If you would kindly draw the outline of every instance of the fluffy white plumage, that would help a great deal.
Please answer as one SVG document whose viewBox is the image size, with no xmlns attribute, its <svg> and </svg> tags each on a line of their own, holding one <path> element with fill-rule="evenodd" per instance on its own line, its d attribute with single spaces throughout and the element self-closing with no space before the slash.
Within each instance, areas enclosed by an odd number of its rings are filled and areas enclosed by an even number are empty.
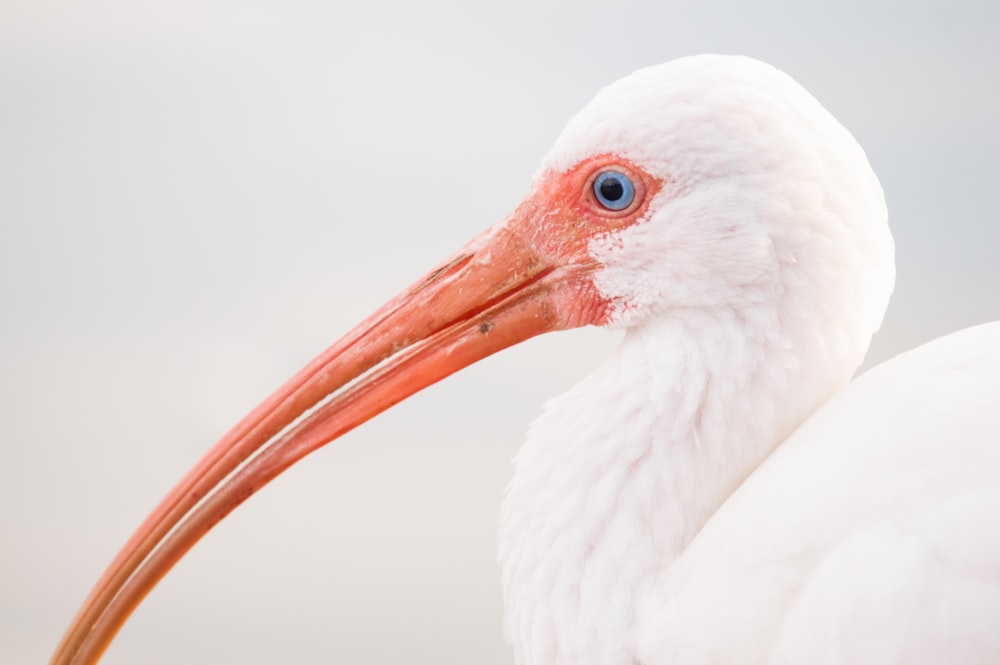
<svg viewBox="0 0 1000 665">
<path fill-rule="evenodd" d="M 908 352 L 864 374 L 825 404 L 782 444 L 721 507 L 677 560 L 661 571 L 658 587 L 662 592 L 645 611 L 638 660 L 644 663 L 770 662 L 775 663 L 996 663 L 1000 654 L 1000 501 L 1000 446 L 997 439 L 996 395 L 1000 395 L 1000 324 L 992 323 L 962 331 Z"/>
<path fill-rule="evenodd" d="M 628 158 L 665 182 L 642 223 L 592 241 L 589 253 L 604 265 L 594 284 L 616 306 L 612 324 L 628 328 L 622 347 L 597 373 L 548 406 L 519 454 L 502 515 L 500 555 L 507 609 L 507 630 L 521 665 L 757 663 L 958 662 L 1000 662 L 1000 634 L 986 617 L 1000 616 L 1000 462 L 996 436 L 1000 416 L 993 403 L 1000 392 L 1000 325 L 992 324 L 946 338 L 885 364 L 842 390 L 860 363 L 884 312 L 893 283 L 893 252 L 882 193 L 862 150 L 847 131 L 790 77 L 747 58 L 699 56 L 640 71 L 606 88 L 570 123 L 542 164 L 542 171 L 563 170 L 592 155 L 612 153 Z"/>
</svg>

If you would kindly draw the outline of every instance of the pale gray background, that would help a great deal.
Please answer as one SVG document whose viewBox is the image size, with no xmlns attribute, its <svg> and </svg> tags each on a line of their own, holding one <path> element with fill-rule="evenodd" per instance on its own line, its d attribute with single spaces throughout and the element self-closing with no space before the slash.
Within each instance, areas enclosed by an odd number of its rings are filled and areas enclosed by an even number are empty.
<svg viewBox="0 0 1000 665">
<path fill-rule="evenodd" d="M 143 516 L 209 445 L 270 390 L 360 318 L 516 204 L 562 123 L 600 87 L 637 67 L 700 51 L 745 53 L 774 63 L 800 80 L 857 135 L 883 181 L 897 240 L 899 275 L 895 298 L 872 354 L 875 361 L 946 332 L 1000 316 L 998 200 L 1000 173 L 1000 24 L 996 2 L 658 3 L 614 2 L 149 2 L 0 1 L 0 578 L 0 663 L 44 662 L 93 581 Z M 107 655 L 106 663 L 507 663 L 494 554 L 496 513 L 512 456 L 541 402 L 585 374 L 616 342 L 615 336 L 590 329 L 539 339 L 483 363 L 409 401 L 296 468 L 247 504 L 195 549 L 140 608 Z"/>
</svg>

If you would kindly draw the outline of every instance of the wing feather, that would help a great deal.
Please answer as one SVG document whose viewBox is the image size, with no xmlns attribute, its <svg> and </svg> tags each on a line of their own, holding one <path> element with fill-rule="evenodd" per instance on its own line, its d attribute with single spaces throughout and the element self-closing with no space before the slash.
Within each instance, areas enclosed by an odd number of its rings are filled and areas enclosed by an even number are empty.
<svg viewBox="0 0 1000 665">
<path fill-rule="evenodd" d="M 908 352 L 862 375 L 811 416 L 755 471 L 709 521 L 684 553 L 663 571 L 662 587 L 654 591 L 640 616 L 640 662 L 654 663 L 1000 663 L 1000 326 L 999 322 L 963 330 Z"/>
</svg>

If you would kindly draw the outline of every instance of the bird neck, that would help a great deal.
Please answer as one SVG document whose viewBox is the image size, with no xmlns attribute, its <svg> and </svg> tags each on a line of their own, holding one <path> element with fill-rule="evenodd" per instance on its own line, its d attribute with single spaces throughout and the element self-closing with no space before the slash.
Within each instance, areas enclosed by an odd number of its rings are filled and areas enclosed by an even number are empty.
<svg viewBox="0 0 1000 665">
<path fill-rule="evenodd" d="M 656 576 L 677 557 L 730 494 L 803 419 L 846 380 L 853 369 L 831 371 L 828 363 L 803 364 L 801 356 L 817 356 L 799 340 L 787 338 L 763 311 L 757 330 L 749 330 L 745 313 L 707 314 L 693 311 L 646 323 L 628 331 L 619 351 L 594 374 L 546 406 L 515 461 L 515 474 L 502 507 L 499 556 L 505 593 L 507 631 L 521 665 L 631 664 L 635 613 L 643 601 L 642 594 L 656 587 Z"/>
</svg>

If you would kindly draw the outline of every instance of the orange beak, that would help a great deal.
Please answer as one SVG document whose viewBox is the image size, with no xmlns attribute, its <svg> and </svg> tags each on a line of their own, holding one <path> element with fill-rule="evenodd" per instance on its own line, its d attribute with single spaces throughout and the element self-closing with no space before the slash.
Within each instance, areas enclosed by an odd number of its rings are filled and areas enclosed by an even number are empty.
<svg viewBox="0 0 1000 665">
<path fill-rule="evenodd" d="M 611 154 L 588 159 L 567 172 L 542 176 L 532 193 L 506 221 L 492 228 L 377 311 L 305 367 L 241 421 L 198 462 L 150 514 L 112 562 L 79 611 L 53 657 L 53 665 L 95 664 L 132 611 L 179 559 L 208 531 L 247 498 L 298 460 L 420 390 L 493 353 L 544 332 L 606 322 L 611 304 L 595 290 L 590 275 L 599 267 L 586 252 L 592 236 L 621 229 L 641 219 L 660 183 L 633 165 Z M 589 187 L 597 170 L 608 165 L 628 170 L 636 184 L 636 201 L 626 210 L 605 215 L 595 203 Z"/>
</svg>

